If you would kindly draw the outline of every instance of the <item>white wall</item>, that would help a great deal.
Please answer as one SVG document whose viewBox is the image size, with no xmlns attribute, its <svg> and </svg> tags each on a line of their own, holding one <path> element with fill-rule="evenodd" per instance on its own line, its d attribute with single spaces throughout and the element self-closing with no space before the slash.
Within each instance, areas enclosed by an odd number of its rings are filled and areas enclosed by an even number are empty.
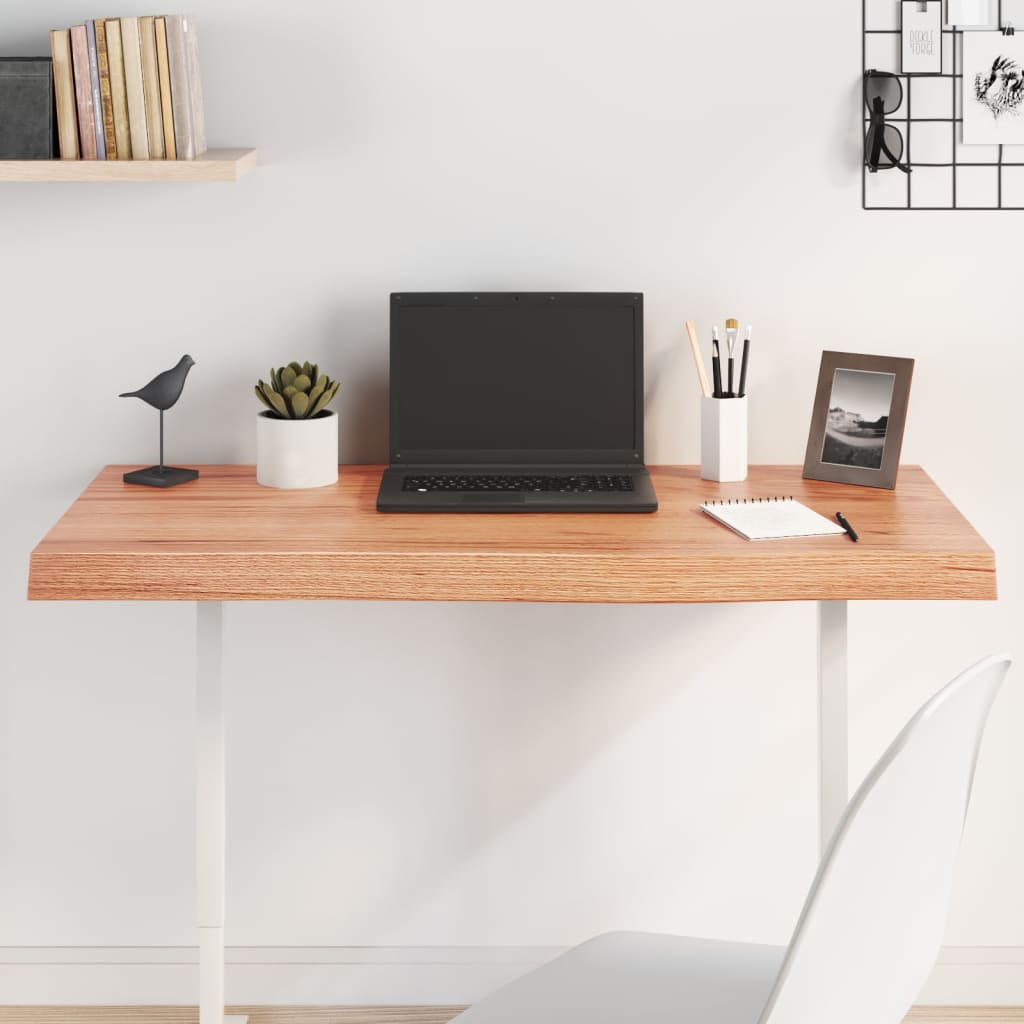
<svg viewBox="0 0 1024 1024">
<path fill-rule="evenodd" d="M 211 142 L 259 146 L 261 167 L 232 186 L 5 185 L 0 190 L 3 332 L 0 761 L 0 946 L 181 946 L 193 943 L 191 608 L 171 605 L 30 605 L 24 600 L 28 552 L 103 463 L 151 461 L 156 423 L 148 408 L 113 397 L 190 351 L 198 363 L 168 424 L 169 456 L 185 463 L 254 460 L 253 381 L 273 363 L 310 357 L 340 377 L 344 459 L 375 462 L 385 458 L 387 295 L 392 289 L 638 289 L 646 294 L 649 461 L 697 461 L 698 396 L 681 329 L 687 316 L 706 327 L 734 314 L 758 328 L 752 376 L 752 462 L 801 462 L 822 348 L 913 356 L 918 360 L 904 460 L 923 463 L 999 553 L 1001 601 L 996 605 L 865 605 L 852 608 L 852 774 L 858 780 L 912 709 L 969 660 L 1017 644 L 1024 594 L 1021 517 L 1019 214 L 866 214 L 860 210 L 859 5 L 671 2 L 304 0 L 284 6 L 193 0 L 200 25 Z M 786 941 L 815 862 L 813 609 L 809 606 L 613 607 L 268 604 L 230 607 L 227 622 L 229 784 L 228 944 L 235 946 L 562 946 L 615 926 L 777 942 Z M 982 760 L 947 937 L 951 946 L 1024 946 L 1022 686 L 1015 676 L 999 702 Z M 58 0 L 3 6 L 0 42 L 4 53 L 46 52 L 46 29 L 102 12 Z"/>
</svg>

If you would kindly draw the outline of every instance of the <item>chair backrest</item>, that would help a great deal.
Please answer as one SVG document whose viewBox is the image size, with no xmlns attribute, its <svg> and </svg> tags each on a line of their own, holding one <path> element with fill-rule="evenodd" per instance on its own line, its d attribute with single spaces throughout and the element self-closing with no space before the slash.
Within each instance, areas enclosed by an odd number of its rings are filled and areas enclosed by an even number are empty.
<svg viewBox="0 0 1024 1024">
<path fill-rule="evenodd" d="M 943 935 L 955 862 L 969 801 L 977 756 L 989 710 L 1011 663 L 1008 657 L 995 655 L 968 669 L 930 700 L 910 720 L 860 786 L 840 820 L 814 880 L 771 995 L 758 1024 L 898 1024 L 917 997 L 937 958 Z"/>
</svg>

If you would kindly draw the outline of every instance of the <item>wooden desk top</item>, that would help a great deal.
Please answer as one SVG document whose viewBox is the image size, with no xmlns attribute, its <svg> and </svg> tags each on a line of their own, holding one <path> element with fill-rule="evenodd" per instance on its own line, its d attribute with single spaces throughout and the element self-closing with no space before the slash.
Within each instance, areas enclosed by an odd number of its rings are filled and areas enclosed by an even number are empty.
<svg viewBox="0 0 1024 1024">
<path fill-rule="evenodd" d="M 382 466 L 343 467 L 338 485 L 306 491 L 280 491 L 257 486 L 253 467 L 209 466 L 196 482 L 165 491 L 122 484 L 123 467 L 105 468 L 31 554 L 28 597 L 37 600 L 299 600 L 314 599 L 676 603 L 842 599 L 996 599 L 995 561 L 993 552 L 920 467 L 903 467 L 896 492 L 802 480 L 800 467 L 753 467 L 745 484 L 701 482 L 696 467 L 656 467 L 651 470 L 661 507 L 657 514 L 378 514 L 375 502 Z M 842 536 L 748 543 L 698 510 L 708 498 L 790 494 L 828 517 L 843 510 L 860 535 L 860 544 Z"/>
</svg>

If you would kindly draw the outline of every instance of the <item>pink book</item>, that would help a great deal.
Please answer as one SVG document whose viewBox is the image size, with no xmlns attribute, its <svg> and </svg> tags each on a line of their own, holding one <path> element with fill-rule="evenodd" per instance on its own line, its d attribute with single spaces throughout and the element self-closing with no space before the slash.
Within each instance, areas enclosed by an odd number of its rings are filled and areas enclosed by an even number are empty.
<svg viewBox="0 0 1024 1024">
<path fill-rule="evenodd" d="M 85 24 L 70 28 L 73 70 L 77 105 L 81 158 L 87 160 L 97 160 L 96 125 L 89 56 L 88 38 Z"/>
</svg>

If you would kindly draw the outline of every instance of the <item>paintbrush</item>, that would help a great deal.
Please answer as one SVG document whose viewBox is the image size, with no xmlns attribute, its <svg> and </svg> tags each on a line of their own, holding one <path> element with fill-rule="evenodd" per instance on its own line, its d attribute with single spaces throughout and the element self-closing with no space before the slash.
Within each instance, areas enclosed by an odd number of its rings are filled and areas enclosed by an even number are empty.
<svg viewBox="0 0 1024 1024">
<path fill-rule="evenodd" d="M 734 384 L 734 351 L 739 327 L 739 323 L 737 319 L 731 318 L 726 320 L 726 335 L 728 355 L 728 386 L 727 397 L 735 397 Z"/>
</svg>

